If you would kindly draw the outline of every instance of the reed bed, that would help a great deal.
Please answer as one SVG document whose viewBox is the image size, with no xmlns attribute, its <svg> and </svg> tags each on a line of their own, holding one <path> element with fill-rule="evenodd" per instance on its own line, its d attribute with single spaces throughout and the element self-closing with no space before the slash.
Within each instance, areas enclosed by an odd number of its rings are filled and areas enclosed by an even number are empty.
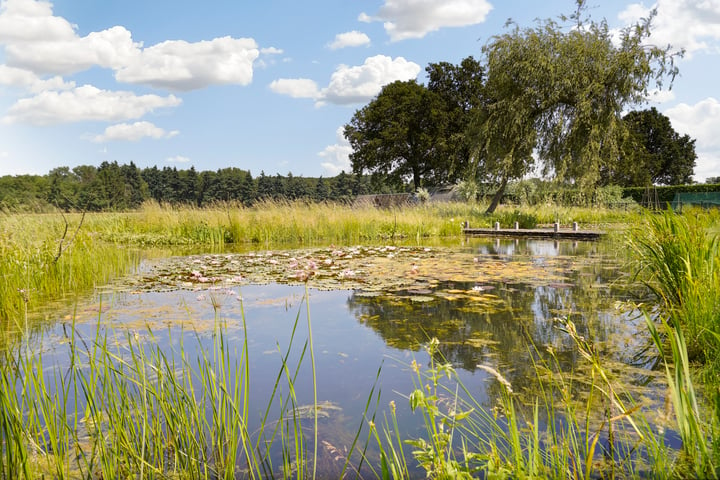
<svg viewBox="0 0 720 480">
<path fill-rule="evenodd" d="M 97 330 L 93 338 L 83 338 L 73 326 L 66 332 L 69 358 L 61 364 L 46 365 L 44 355 L 21 343 L 3 352 L 0 370 L 0 479 L 55 478 L 59 479 L 136 478 L 228 479 L 237 478 L 317 478 L 317 431 L 318 403 L 316 395 L 311 402 L 313 412 L 309 419 L 299 416 L 301 399 L 297 398 L 294 387 L 304 363 L 310 362 L 315 384 L 311 321 L 309 311 L 305 330 L 298 311 L 289 343 L 283 351 L 279 345 L 280 360 L 273 388 L 269 393 L 259 422 L 249 406 L 250 366 L 245 320 L 242 314 L 243 344 L 233 347 L 227 337 L 228 323 L 217 314 L 210 347 L 190 332 L 180 331 L 178 348 L 166 351 L 159 347 L 150 328 L 139 333 Z M 190 358 L 185 347 L 190 341 L 200 345 L 197 358 Z M 346 454 L 340 477 L 348 468 L 356 446 L 354 442 Z M 299 360 L 294 364 L 287 362 L 291 355 Z"/>
<path fill-rule="evenodd" d="M 401 239 L 420 241 L 427 238 L 456 237 L 461 234 L 461 226 L 464 220 L 477 227 L 491 227 L 497 220 L 504 226 L 511 227 L 517 219 L 529 227 L 542 223 L 560 222 L 567 224 L 578 221 L 588 225 L 620 225 L 634 221 L 636 213 L 607 209 L 539 207 L 503 207 L 492 215 L 484 215 L 485 206 L 481 204 L 458 202 L 420 204 L 388 209 L 337 203 L 322 203 L 266 201 L 249 207 L 231 203 L 217 204 L 207 208 L 175 207 L 146 202 L 140 210 L 121 214 L 107 214 L 107 223 L 98 226 L 98 230 L 104 240 L 126 244 L 149 245 L 193 245 L 258 244 L 266 245 L 331 243 L 350 244 L 361 242 L 393 241 Z"/>
<path fill-rule="evenodd" d="M 638 267 L 637 278 L 650 289 L 662 310 L 662 314 L 671 320 L 673 326 L 682 330 L 686 339 L 690 359 L 705 363 L 715 377 L 713 384 L 720 385 L 720 317 L 720 238 L 714 233 L 709 233 L 709 229 L 720 225 L 716 213 L 698 209 L 679 214 L 669 211 L 656 215 L 650 215 L 631 232 L 628 245 L 635 254 Z"/>
<path fill-rule="evenodd" d="M 0 321 L 6 322 L 3 333 L 16 329 L 26 309 L 36 309 L 51 301 L 63 298 L 73 299 L 78 295 L 96 286 L 105 284 L 111 279 L 125 273 L 137 265 L 140 255 L 137 250 L 122 248 L 99 240 L 97 235 L 88 224 L 97 224 L 101 215 L 94 215 L 84 219 L 82 215 L 38 214 L 0 215 Z"/>
<path fill-rule="evenodd" d="M 629 246 L 634 253 L 638 270 L 637 277 L 653 294 L 655 307 L 645 316 L 653 341 L 660 352 L 666 372 L 675 419 L 683 442 L 681 459 L 688 475 L 698 478 L 716 478 L 720 476 L 720 446 L 717 441 L 720 436 L 720 266 L 720 239 L 716 233 L 720 220 L 717 212 L 698 209 L 687 209 L 681 215 L 668 210 L 660 215 L 649 216 L 629 235 Z M 693 383 L 700 377 L 705 385 L 704 394 L 697 393 Z"/>
</svg>

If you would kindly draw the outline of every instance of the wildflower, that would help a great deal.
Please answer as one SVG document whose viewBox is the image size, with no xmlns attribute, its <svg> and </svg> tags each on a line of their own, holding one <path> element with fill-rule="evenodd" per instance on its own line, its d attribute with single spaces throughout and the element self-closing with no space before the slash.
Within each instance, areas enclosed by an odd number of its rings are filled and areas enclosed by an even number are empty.
<svg viewBox="0 0 720 480">
<path fill-rule="evenodd" d="M 418 373 L 420 369 L 418 364 L 416 360 L 413 359 L 412 364 L 411 362 L 411 367 L 414 372 Z"/>
<path fill-rule="evenodd" d="M 371 430 L 374 430 L 375 429 L 375 425 L 374 421 L 370 420 L 369 421 L 369 425 Z"/>
<path fill-rule="evenodd" d="M 395 414 L 396 410 L 396 405 L 393 399 L 389 402 L 389 406 L 391 410 L 392 414 Z"/>
</svg>

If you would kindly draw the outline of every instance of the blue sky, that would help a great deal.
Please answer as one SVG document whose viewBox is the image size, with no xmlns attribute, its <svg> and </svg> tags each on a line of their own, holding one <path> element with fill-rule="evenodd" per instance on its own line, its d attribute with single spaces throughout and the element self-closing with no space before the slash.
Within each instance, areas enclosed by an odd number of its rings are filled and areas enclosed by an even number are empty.
<svg viewBox="0 0 720 480">
<path fill-rule="evenodd" d="M 427 63 L 444 61 L 458 63 L 470 54 L 480 59 L 482 44 L 503 31 L 508 17 L 527 27 L 536 19 L 552 18 L 574 11 L 574 0 L 393 0 L 233 1 L 192 2 L 185 0 L 55 0 L 0 0 L 0 175 L 43 174 L 58 166 L 98 165 L 103 161 L 134 162 L 140 167 L 171 166 L 201 170 L 235 167 L 259 172 L 328 177 L 349 169 L 349 147 L 339 132 L 357 110 L 371 100 L 385 83 L 415 78 L 424 83 Z M 657 8 L 654 43 L 686 49 L 672 92 L 660 92 L 650 104 L 668 116 L 677 131 L 695 138 L 698 157 L 695 181 L 720 175 L 720 93 L 716 87 L 720 73 L 720 0 L 661 0 L 654 4 L 620 0 L 587 2 L 595 19 L 606 18 L 611 28 L 619 28 Z"/>
</svg>

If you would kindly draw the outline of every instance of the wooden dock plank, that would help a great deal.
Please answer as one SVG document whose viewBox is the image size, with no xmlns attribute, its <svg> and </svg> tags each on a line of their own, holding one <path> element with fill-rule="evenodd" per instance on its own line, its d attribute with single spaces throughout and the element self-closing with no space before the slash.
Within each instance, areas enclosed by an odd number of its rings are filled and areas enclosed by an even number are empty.
<svg viewBox="0 0 720 480">
<path fill-rule="evenodd" d="M 500 229 L 498 230 L 490 228 L 474 228 L 464 227 L 463 234 L 470 236 L 509 236 L 545 238 L 588 240 L 595 240 L 606 234 L 604 231 L 583 230 L 561 229 L 557 231 L 554 229 Z"/>
</svg>

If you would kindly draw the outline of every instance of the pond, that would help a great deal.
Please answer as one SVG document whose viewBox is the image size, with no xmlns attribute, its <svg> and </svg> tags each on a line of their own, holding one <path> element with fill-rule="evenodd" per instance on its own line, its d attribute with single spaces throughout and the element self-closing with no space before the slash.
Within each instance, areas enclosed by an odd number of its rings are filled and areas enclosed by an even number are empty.
<svg viewBox="0 0 720 480">
<path fill-rule="evenodd" d="M 571 397 L 580 401 L 588 395 L 589 382 L 579 380 L 591 370 L 587 360 L 577 349 L 577 337 L 589 343 L 622 388 L 651 405 L 662 404 L 661 384 L 643 321 L 629 303 L 624 262 L 617 245 L 607 242 L 580 242 L 533 239 L 470 238 L 451 246 L 363 246 L 185 255 L 145 260 L 134 274 L 103 287 L 93 301 L 76 305 L 72 312 L 55 313 L 55 323 L 36 338 L 45 365 L 57 364 L 67 369 L 69 345 L 85 345 L 87 360 L 98 338 L 111 345 L 116 359 L 140 356 L 150 364 L 155 351 L 194 369 L 192 382 L 202 382 L 204 365 L 228 364 L 225 374 L 236 382 L 247 373 L 247 430 L 269 438 L 280 416 L 286 423 L 300 418 L 306 448 L 312 448 L 315 397 L 318 403 L 318 468 L 338 476 L 355 441 L 363 447 L 371 420 L 379 427 L 394 410 L 403 440 L 428 437 L 422 413 L 411 409 L 408 397 L 427 380 L 417 374 L 448 362 L 476 406 L 492 411 L 499 406 L 505 381 L 521 404 L 532 406 L 542 391 L 538 365 L 545 362 L 575 381 Z M 450 409 L 456 382 L 445 378 L 439 403 Z M 276 469 L 283 461 L 283 448 L 278 440 L 271 454 Z M 377 461 L 378 447 L 371 442 L 366 452 L 371 464 Z M 432 358 L 426 348 L 434 337 L 440 342 Z M 198 409 L 211 417 L 213 408 L 198 401 Z M 283 407 L 289 398 L 295 406 L 295 416 Z M 568 324 L 575 326 L 576 336 L 567 335 Z M 602 415 L 589 421 L 602 423 Z M 410 469 L 422 477 L 421 469 Z"/>
</svg>

